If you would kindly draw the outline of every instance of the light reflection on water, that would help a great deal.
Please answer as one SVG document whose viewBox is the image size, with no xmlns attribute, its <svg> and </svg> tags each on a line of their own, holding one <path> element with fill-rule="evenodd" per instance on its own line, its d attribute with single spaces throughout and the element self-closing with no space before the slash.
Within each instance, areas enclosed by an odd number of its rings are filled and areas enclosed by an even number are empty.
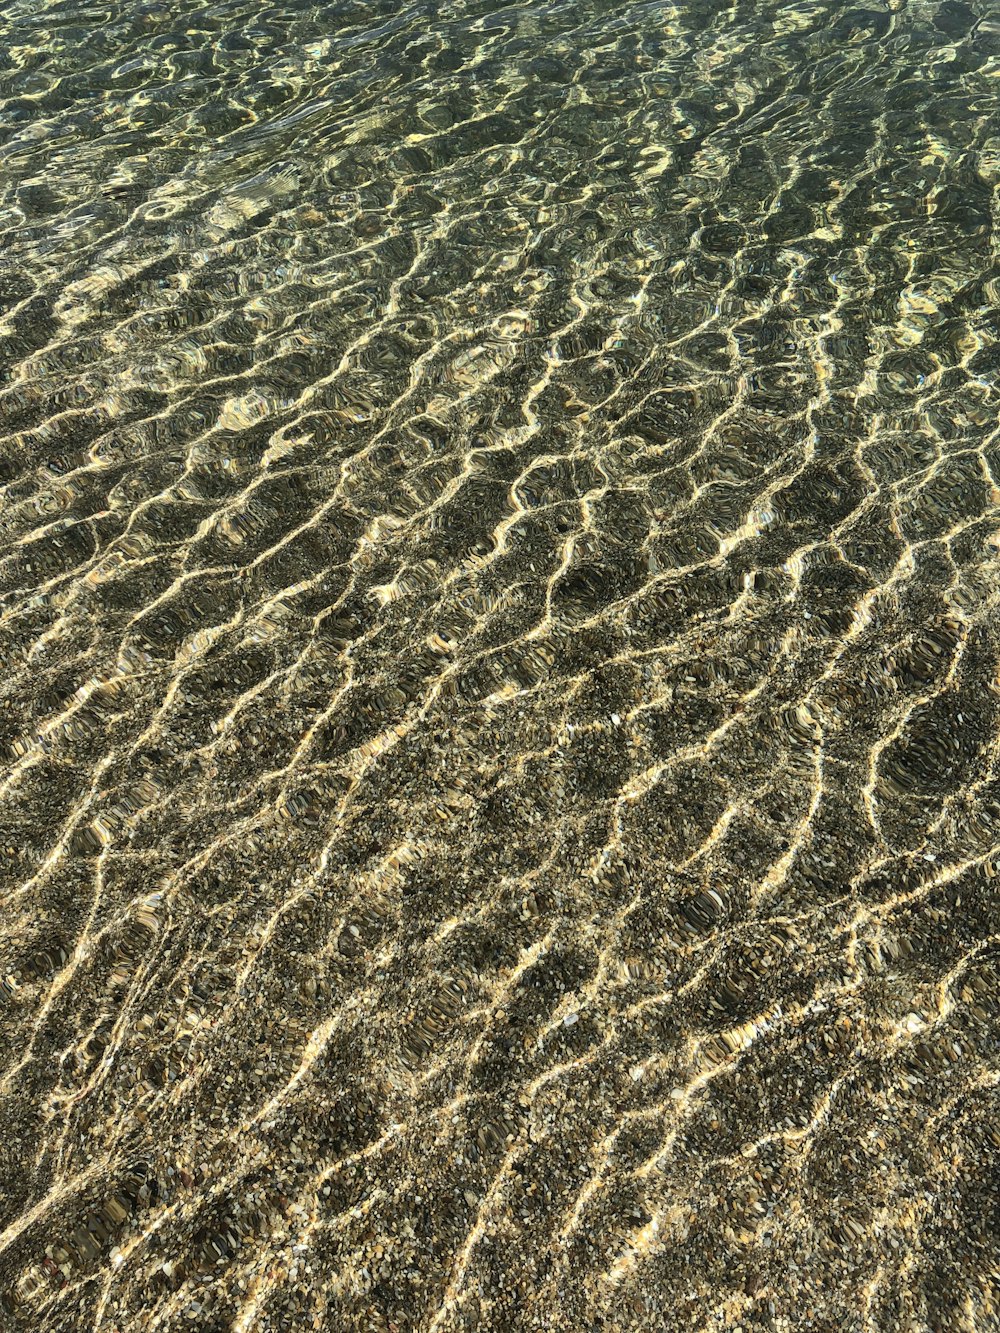
<svg viewBox="0 0 1000 1333">
<path fill-rule="evenodd" d="M 9 4 L 0 17 L 0 842 L 2 858 L 0 1228 L 5 1316 L 14 1327 L 65 1329 L 567 1329 L 985 1330 L 996 1322 L 997 887 L 998 272 L 994 225 L 1000 170 L 1000 25 L 986 1 L 788 4 L 192 4 Z"/>
</svg>

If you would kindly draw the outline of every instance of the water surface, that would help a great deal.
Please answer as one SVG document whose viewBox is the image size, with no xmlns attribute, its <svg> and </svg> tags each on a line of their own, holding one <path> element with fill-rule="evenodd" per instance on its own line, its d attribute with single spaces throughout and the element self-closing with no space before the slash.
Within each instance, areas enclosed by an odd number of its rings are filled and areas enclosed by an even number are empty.
<svg viewBox="0 0 1000 1333">
<path fill-rule="evenodd" d="M 83 3 L 13 0 L 0 16 L 0 1285 L 10 1328 L 141 1330 L 746 1330 L 982 1333 L 998 1321 L 998 764 L 1000 19 L 989 2 L 691 3 Z"/>
</svg>

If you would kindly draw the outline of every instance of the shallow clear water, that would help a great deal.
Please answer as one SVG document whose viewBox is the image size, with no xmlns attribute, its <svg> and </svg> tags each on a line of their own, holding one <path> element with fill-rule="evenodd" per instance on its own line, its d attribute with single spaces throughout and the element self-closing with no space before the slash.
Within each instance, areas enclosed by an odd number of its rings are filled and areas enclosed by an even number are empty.
<svg viewBox="0 0 1000 1333">
<path fill-rule="evenodd" d="M 349 1330 L 987 1330 L 1000 1318 L 998 749 L 1000 17 L 988 0 L 718 4 L 16 3 L 0 15 L 0 1251 L 4 1317 L 13 1329 Z"/>
</svg>

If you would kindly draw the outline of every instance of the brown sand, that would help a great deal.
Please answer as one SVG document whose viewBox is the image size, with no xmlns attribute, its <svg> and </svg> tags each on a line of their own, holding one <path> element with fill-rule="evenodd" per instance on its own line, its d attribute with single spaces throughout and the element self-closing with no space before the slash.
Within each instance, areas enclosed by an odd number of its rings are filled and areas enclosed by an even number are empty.
<svg viewBox="0 0 1000 1333">
<path fill-rule="evenodd" d="M 410 1333 L 770 1330 L 774 1333 L 984 1333 L 998 1327 L 998 711 L 1000 523 L 994 216 L 1000 86 L 987 23 L 970 38 L 963 6 L 658 6 L 446 4 L 427 14 L 362 6 L 48 8 L 18 3 L 0 13 L 5 187 L 0 214 L 0 661 L 0 1328 L 58 1333 Z"/>
</svg>

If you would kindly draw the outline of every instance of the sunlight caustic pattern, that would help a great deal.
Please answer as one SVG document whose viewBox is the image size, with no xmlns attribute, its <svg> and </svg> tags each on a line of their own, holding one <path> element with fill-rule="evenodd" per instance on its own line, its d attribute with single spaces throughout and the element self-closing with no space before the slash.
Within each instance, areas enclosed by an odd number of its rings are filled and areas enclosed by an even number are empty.
<svg viewBox="0 0 1000 1333">
<path fill-rule="evenodd" d="M 1000 1320 L 1000 739 L 1000 250 L 1000 23 L 988 1 L 495 4 L 11 0 L 0 15 L 0 1290 L 5 1327 L 122 1333 L 128 1330 L 774 1330 L 778 1333 L 979 1333 Z"/>
</svg>

